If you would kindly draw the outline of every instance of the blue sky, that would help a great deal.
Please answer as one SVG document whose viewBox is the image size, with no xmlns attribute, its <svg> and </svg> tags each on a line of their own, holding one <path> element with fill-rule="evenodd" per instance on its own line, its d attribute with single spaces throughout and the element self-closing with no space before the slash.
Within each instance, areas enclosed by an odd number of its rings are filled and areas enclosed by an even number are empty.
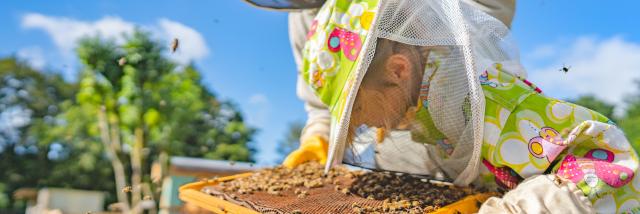
<svg viewBox="0 0 640 214">
<path fill-rule="evenodd" d="M 230 99 L 239 105 L 250 123 L 260 129 L 256 141 L 259 151 L 256 157 L 261 164 L 273 164 L 277 156 L 275 152 L 276 142 L 282 139 L 290 122 L 306 120 L 303 105 L 295 95 L 295 66 L 291 54 L 287 30 L 287 14 L 256 9 L 238 0 L 213 1 L 204 0 L 109 1 L 105 0 L 87 1 L 75 0 L 43 1 L 16 0 L 0 2 L 0 56 L 16 55 L 27 60 L 35 66 L 54 72 L 60 72 L 72 79 L 79 66 L 73 56 L 73 39 L 82 34 L 98 31 L 108 35 L 112 32 L 127 32 L 135 25 L 155 33 L 158 39 L 167 40 L 177 35 L 184 44 L 174 58 L 179 61 L 193 60 L 203 73 L 203 83 L 223 98 Z M 636 10 L 640 5 L 638 1 L 618 1 L 614 4 L 600 1 L 536 0 L 518 1 L 516 14 L 512 30 L 521 52 L 522 61 L 529 74 L 529 79 L 541 87 L 546 93 L 556 97 L 569 98 L 580 94 L 591 93 L 610 102 L 621 104 L 624 95 L 633 91 L 632 80 L 640 78 L 640 27 L 637 21 L 640 17 Z M 572 66 L 572 70 L 566 75 L 557 70 L 564 64 Z"/>
</svg>

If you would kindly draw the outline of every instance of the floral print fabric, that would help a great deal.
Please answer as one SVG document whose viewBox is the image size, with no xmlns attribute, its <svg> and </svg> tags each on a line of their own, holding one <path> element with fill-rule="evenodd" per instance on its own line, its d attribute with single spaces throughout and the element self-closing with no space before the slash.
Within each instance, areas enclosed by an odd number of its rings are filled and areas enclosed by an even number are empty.
<svg viewBox="0 0 640 214">
<path fill-rule="evenodd" d="M 318 12 L 307 35 L 307 41 L 303 50 L 303 64 L 302 75 L 318 96 L 329 108 L 336 117 L 344 106 L 345 96 L 348 88 L 352 87 L 355 77 L 351 74 L 359 63 L 359 56 L 371 25 L 374 19 L 378 4 L 378 0 L 328 0 Z"/>
</svg>

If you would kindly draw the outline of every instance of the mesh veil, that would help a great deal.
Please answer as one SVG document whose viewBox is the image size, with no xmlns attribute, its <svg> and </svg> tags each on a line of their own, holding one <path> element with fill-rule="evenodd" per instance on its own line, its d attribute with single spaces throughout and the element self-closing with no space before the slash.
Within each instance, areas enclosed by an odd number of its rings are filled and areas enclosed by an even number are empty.
<svg viewBox="0 0 640 214">
<path fill-rule="evenodd" d="M 358 57 L 350 71 L 341 90 L 335 92 L 338 102 L 328 103 L 332 112 L 332 121 L 328 165 L 344 163 L 368 168 L 431 175 L 443 174 L 459 185 L 467 185 L 477 177 L 480 160 L 480 153 L 483 137 L 484 98 L 478 78 L 479 74 L 494 63 L 518 63 L 518 51 L 511 41 L 508 28 L 500 21 L 464 2 L 456 1 L 424 0 L 389 0 L 377 2 L 371 26 L 365 33 Z M 525 73 L 517 74 L 524 77 Z"/>
</svg>

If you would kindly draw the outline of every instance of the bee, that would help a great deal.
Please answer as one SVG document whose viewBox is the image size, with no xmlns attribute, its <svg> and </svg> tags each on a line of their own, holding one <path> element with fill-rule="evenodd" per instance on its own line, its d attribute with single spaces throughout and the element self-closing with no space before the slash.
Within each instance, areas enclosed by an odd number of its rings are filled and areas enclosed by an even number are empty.
<svg viewBox="0 0 640 214">
<path fill-rule="evenodd" d="M 563 64 L 563 67 L 560 69 L 558 70 L 563 72 L 566 73 L 571 69 L 571 66 L 567 66 Z"/>
<path fill-rule="evenodd" d="M 378 128 L 376 131 L 376 142 L 379 144 L 383 142 L 386 136 L 386 132 L 385 128 Z"/>
<path fill-rule="evenodd" d="M 126 63 L 126 58 L 125 57 L 121 57 L 118 61 L 118 65 L 120 66 L 124 66 Z"/>
<path fill-rule="evenodd" d="M 175 37 L 172 41 L 171 45 L 171 49 L 172 53 L 176 53 L 175 52 L 179 46 L 179 40 L 176 38 Z"/>
<path fill-rule="evenodd" d="M 132 191 L 132 186 L 125 186 L 122 190 L 122 192 L 127 193 Z"/>
<path fill-rule="evenodd" d="M 152 197 L 148 195 L 144 196 L 143 200 L 152 200 Z"/>
</svg>

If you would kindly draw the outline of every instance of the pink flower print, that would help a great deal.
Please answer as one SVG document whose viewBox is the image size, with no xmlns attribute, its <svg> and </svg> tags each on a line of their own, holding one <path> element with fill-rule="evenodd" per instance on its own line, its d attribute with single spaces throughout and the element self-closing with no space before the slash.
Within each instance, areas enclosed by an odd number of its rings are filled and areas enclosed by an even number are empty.
<svg viewBox="0 0 640 214">
<path fill-rule="evenodd" d="M 619 188 L 631 181 L 633 176 L 634 176 L 634 172 L 630 169 L 616 164 L 603 161 L 594 161 L 595 163 L 596 175 L 607 184 L 615 188 Z"/>
<path fill-rule="evenodd" d="M 589 187 L 594 188 L 598 186 L 599 180 L 614 188 L 618 188 L 623 186 L 632 180 L 634 172 L 629 168 L 605 161 L 607 160 L 587 158 L 581 158 L 571 155 L 567 155 L 561 165 L 557 172 L 558 175 L 571 181 L 576 184 L 580 184 L 580 182 L 584 182 Z"/>
<path fill-rule="evenodd" d="M 584 173 L 581 168 L 575 156 L 571 155 L 567 155 L 563 161 L 560 167 L 557 172 L 557 175 L 564 178 L 569 180 L 576 184 L 580 182 L 584 176 Z"/>
<path fill-rule="evenodd" d="M 539 158 L 546 158 L 548 162 L 552 162 L 566 147 L 564 142 L 560 135 L 555 129 L 548 127 L 543 127 L 539 132 L 540 136 L 537 136 L 529 140 L 528 148 L 530 152 L 534 157 Z"/>
<path fill-rule="evenodd" d="M 343 43 L 342 48 L 343 53 L 349 60 L 354 61 L 357 57 L 362 47 L 362 44 L 358 34 L 350 32 L 346 32 L 346 33 L 341 42 Z"/>
<path fill-rule="evenodd" d="M 310 29 L 306 36 L 306 39 L 309 40 L 315 33 L 317 29 L 318 23 L 318 21 L 317 20 L 313 20 L 312 25 L 311 23 Z"/>
<path fill-rule="evenodd" d="M 333 52 L 337 52 L 337 51 L 341 50 L 345 57 L 353 62 L 356 59 L 362 47 L 362 43 L 358 34 L 336 27 L 330 34 L 327 43 L 328 49 Z"/>
</svg>

